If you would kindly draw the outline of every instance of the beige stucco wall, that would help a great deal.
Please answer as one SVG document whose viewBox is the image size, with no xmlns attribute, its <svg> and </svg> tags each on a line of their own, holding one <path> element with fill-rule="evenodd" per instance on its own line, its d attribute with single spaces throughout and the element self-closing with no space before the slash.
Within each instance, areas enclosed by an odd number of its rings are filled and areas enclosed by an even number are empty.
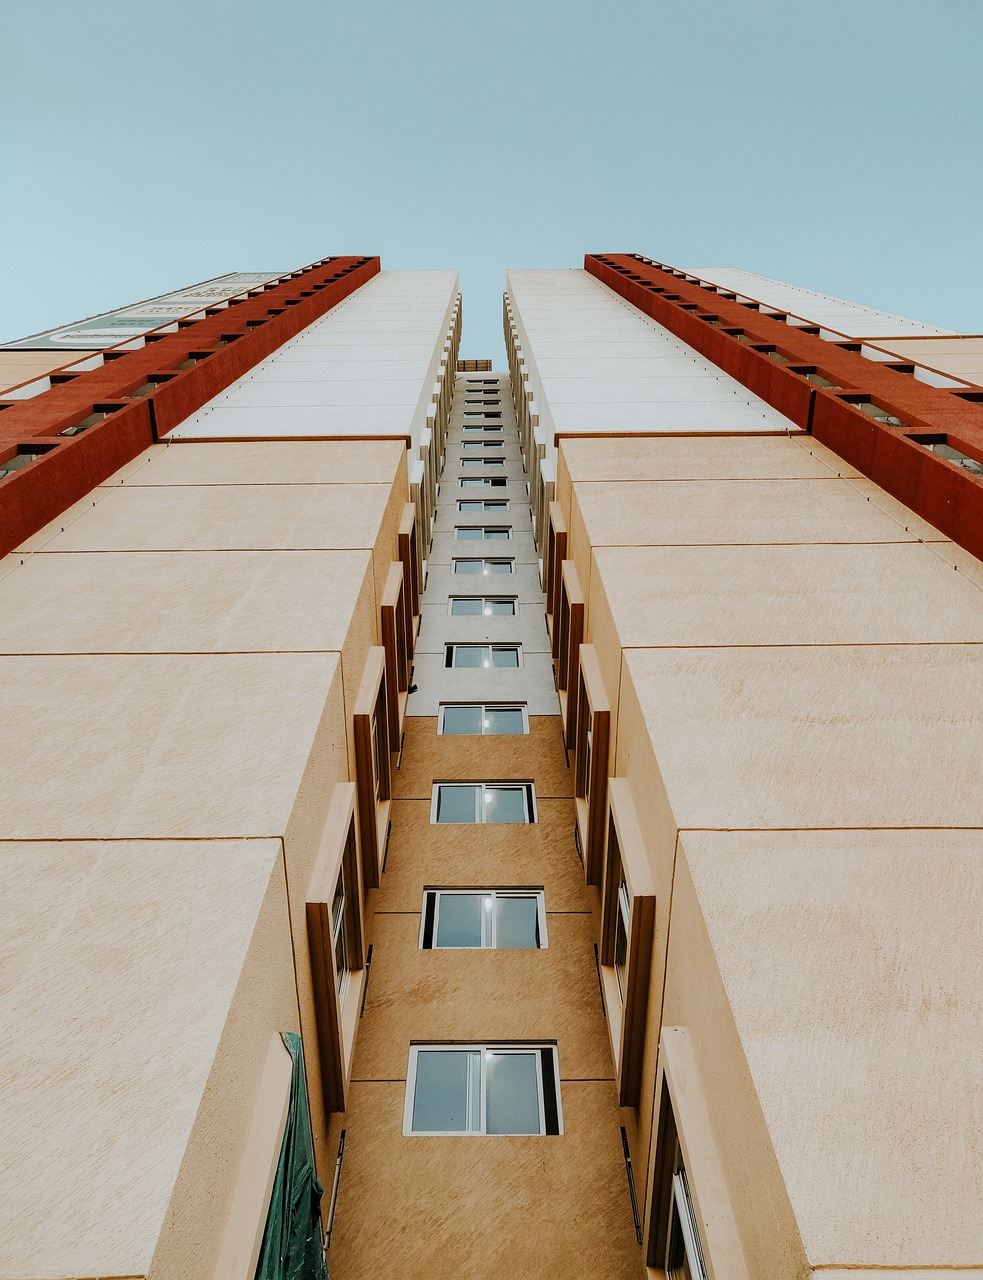
<svg viewBox="0 0 983 1280">
<path fill-rule="evenodd" d="M 373 958 L 364 1016 L 357 1043 L 349 1109 L 331 1122 L 331 1134 L 346 1128 L 345 1163 L 329 1263 L 344 1280 L 362 1280 L 388 1273 L 395 1257 L 406 1279 L 489 1274 L 635 1279 L 641 1274 L 618 1134 L 613 1072 L 594 964 L 591 904 L 572 845 L 574 811 L 558 716 L 532 716 L 528 737 L 438 737 L 433 717 L 408 718 L 402 768 L 395 776 L 392 835 L 383 886 L 374 897 Z M 564 1133 L 560 1138 L 405 1138 L 402 1133 L 406 1075 L 411 1041 L 557 1040 Z M 424 888 L 471 885 L 542 886 L 546 894 L 548 947 L 541 951 L 422 951 L 419 945 Z M 533 825 L 460 827 L 433 825 L 429 819 L 433 781 L 493 777 L 534 779 L 539 820 Z"/>
<path fill-rule="evenodd" d="M 83 891 L 77 910 L 96 936 L 135 918 L 129 945 L 149 972 L 172 946 L 185 968 L 146 980 L 145 1016 L 169 1009 L 156 1038 L 177 1028 L 190 1037 L 200 1004 L 210 1011 L 216 1034 L 196 1037 L 187 1068 L 171 1061 L 165 1040 L 133 1076 L 142 1143 L 156 1133 L 161 1147 L 141 1191 L 134 1124 L 117 1126 L 118 1089 L 94 1089 L 82 1118 L 88 1132 L 112 1134 L 112 1155 L 97 1142 L 85 1158 L 109 1160 L 109 1179 L 136 1184 L 111 1210 L 92 1199 L 101 1178 L 77 1177 L 78 1153 L 58 1120 L 75 1087 L 38 1095 L 50 1112 L 33 1140 L 56 1184 L 60 1159 L 78 1198 L 78 1209 L 59 1216 L 65 1235 L 56 1254 L 44 1223 L 0 1211 L 0 1237 L 18 1236 L 16 1277 L 148 1275 L 207 1274 L 219 1247 L 270 1039 L 282 1029 L 303 1031 L 317 1166 L 329 1181 L 334 1152 L 328 1151 L 303 903 L 335 783 L 351 777 L 351 712 L 368 648 L 380 640 L 377 584 L 396 554 L 396 526 L 408 497 L 406 450 L 400 442 L 284 442 L 278 445 L 221 443 L 155 446 L 0 564 L 0 677 L 7 688 L 0 765 L 12 801 L 0 820 L 0 859 L 57 839 L 63 860 L 36 892 L 62 892 L 76 880 L 75 846 L 129 851 L 141 871 L 91 904 Z M 75 1022 L 66 1053 L 90 1054 L 77 1032 L 96 1034 L 93 1001 L 126 1007 L 119 967 L 128 954 L 118 941 L 108 944 L 98 989 L 89 970 L 75 965 L 63 977 Z M 161 897 L 149 929 L 146 908 L 129 912 L 127 895 L 140 893 L 147 870 L 187 891 L 172 901 Z M 250 917 L 244 858 L 265 849 L 265 880 Z M 200 888 L 182 872 L 191 845 L 212 858 Z M 48 1070 L 43 1041 L 33 1082 L 18 1063 L 6 1087 L 28 1088 Z M 12 1184 L 30 1186 L 27 1142 L 6 1172 Z M 154 1123 L 164 1093 L 181 1113 L 161 1139 Z M 209 956 L 220 945 L 241 958 L 228 982 Z M 31 918 L 41 948 L 60 951 L 40 907 Z"/>
<path fill-rule="evenodd" d="M 949 952 L 944 917 L 957 929 L 982 820 L 973 779 L 983 744 L 983 714 L 966 691 L 979 685 L 983 598 L 979 564 L 809 439 L 721 439 L 562 441 L 557 490 L 587 601 L 586 640 L 594 645 L 612 707 L 611 773 L 629 779 L 658 899 L 639 1107 L 627 1123 L 634 1153 L 650 1149 L 660 1024 L 685 1027 L 692 1040 L 750 1275 L 801 1276 L 804 1267 L 975 1267 L 979 1259 L 978 1199 L 983 1163 L 976 1145 L 977 1056 L 969 1050 L 974 984 L 959 947 Z M 906 913 L 921 874 L 934 879 L 939 913 L 918 936 Z M 924 1228 L 914 1203 L 942 1195 L 953 1229 Z M 907 861 L 934 845 L 949 874 Z M 953 1083 L 943 1115 L 932 1078 Z M 930 837 L 918 828 L 955 828 Z"/>
</svg>

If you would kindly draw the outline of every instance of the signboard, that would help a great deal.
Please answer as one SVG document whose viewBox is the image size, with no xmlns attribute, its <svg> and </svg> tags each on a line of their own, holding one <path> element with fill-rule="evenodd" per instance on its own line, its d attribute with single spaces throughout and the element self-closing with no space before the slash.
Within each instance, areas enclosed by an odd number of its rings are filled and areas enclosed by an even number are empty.
<svg viewBox="0 0 983 1280">
<path fill-rule="evenodd" d="M 98 350 L 118 344 L 276 279 L 283 273 L 242 272 L 230 274 L 136 304 L 0 346 L 0 350 Z"/>
</svg>

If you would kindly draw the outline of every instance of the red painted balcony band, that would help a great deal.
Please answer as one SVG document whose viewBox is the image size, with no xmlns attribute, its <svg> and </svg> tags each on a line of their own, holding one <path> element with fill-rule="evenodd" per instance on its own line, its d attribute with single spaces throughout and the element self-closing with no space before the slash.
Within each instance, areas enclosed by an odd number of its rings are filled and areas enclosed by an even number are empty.
<svg viewBox="0 0 983 1280">
<path fill-rule="evenodd" d="M 882 362 L 861 355 L 861 339 L 827 340 L 819 336 L 820 326 L 786 324 L 784 313 L 750 301 L 739 302 L 734 292 L 685 278 L 686 274 L 636 255 L 600 254 L 585 257 L 585 269 L 640 311 L 677 336 L 972 554 L 983 559 L 983 479 L 925 447 L 926 440 L 947 443 L 969 458 L 983 464 L 983 409 L 973 388 L 943 389 L 915 379 L 904 356 Z M 831 386 L 817 386 L 809 379 L 817 376 Z"/>
<path fill-rule="evenodd" d="M 107 349 L 100 367 L 68 377 L 30 399 L 4 402 L 0 394 L 0 466 L 17 453 L 38 453 L 38 458 L 0 480 L 0 556 L 8 553 L 272 353 L 380 272 L 379 257 L 324 259 L 221 309 L 210 308 L 202 320 L 178 321 L 177 332 L 149 333 L 143 346 L 133 350 Z M 59 434 L 94 420 L 79 433 L 69 436 Z"/>
</svg>

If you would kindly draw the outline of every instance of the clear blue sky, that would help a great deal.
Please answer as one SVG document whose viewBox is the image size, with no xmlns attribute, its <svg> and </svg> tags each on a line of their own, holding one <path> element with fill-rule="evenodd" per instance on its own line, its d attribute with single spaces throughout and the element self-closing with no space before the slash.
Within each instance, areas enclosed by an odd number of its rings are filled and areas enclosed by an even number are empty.
<svg viewBox="0 0 983 1280">
<path fill-rule="evenodd" d="M 9 339 L 232 270 L 292 269 L 329 253 L 378 253 L 388 268 L 458 267 L 465 295 L 465 355 L 500 355 L 500 299 L 506 266 L 577 267 L 586 251 L 638 251 L 681 266 L 737 265 L 972 332 L 983 332 L 983 167 L 981 163 L 983 2 L 975 0 L 358 0 L 0 0 L 2 138 L 0 339 Z"/>
</svg>

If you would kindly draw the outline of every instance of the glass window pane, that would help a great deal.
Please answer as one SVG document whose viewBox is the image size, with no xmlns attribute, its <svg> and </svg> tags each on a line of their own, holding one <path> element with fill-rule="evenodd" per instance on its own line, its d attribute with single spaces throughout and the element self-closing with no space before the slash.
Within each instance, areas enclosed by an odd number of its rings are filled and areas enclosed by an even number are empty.
<svg viewBox="0 0 983 1280">
<path fill-rule="evenodd" d="M 505 561 L 490 561 L 486 562 L 486 571 L 493 573 L 512 573 L 512 560 Z"/>
<path fill-rule="evenodd" d="M 436 942 L 437 947 L 480 947 L 482 943 L 482 916 L 485 909 L 483 894 L 456 894 L 440 893 Z"/>
<path fill-rule="evenodd" d="M 457 598 L 452 600 L 451 605 L 451 613 L 455 616 L 473 616 L 482 614 L 483 602 L 481 598 Z"/>
<path fill-rule="evenodd" d="M 524 823 L 526 819 L 524 789 L 515 787 L 485 787 L 484 792 L 484 809 L 486 822 L 501 823 Z"/>
<path fill-rule="evenodd" d="M 458 645 L 453 648 L 453 666 L 459 668 L 473 668 L 483 666 L 488 655 L 486 647 L 480 646 L 462 646 Z"/>
<path fill-rule="evenodd" d="M 514 648 L 503 648 L 499 647 L 492 650 L 492 665 L 496 667 L 505 667 L 514 668 L 519 666 L 519 661 L 518 650 Z"/>
<path fill-rule="evenodd" d="M 484 611 L 487 616 L 513 616 L 515 611 L 515 603 L 511 600 L 486 600 L 484 603 Z"/>
<path fill-rule="evenodd" d="M 448 735 L 477 735 L 482 733 L 482 710 L 480 706 L 446 706 L 443 713 L 443 734 Z"/>
<path fill-rule="evenodd" d="M 616 973 L 622 998 L 624 1000 L 627 977 L 627 958 L 628 942 L 626 924 L 627 913 L 619 896 L 619 906 L 616 923 L 615 953 L 614 957 Z"/>
<path fill-rule="evenodd" d="M 520 734 L 524 732 L 523 716 L 520 708 L 501 708 L 485 707 L 483 722 L 483 729 L 486 734 Z"/>
<path fill-rule="evenodd" d="M 485 529 L 484 536 L 486 540 L 508 540 L 509 536 L 509 531 L 505 529 Z"/>
<path fill-rule="evenodd" d="M 537 948 L 539 944 L 538 913 L 538 899 L 534 896 L 525 897 L 499 896 L 496 900 L 496 946 L 500 949 L 516 949 Z"/>
<path fill-rule="evenodd" d="M 535 1053 L 496 1053 L 490 1050 L 485 1057 L 486 1081 L 486 1134 L 540 1134 L 539 1093 L 536 1057 Z"/>
<path fill-rule="evenodd" d="M 331 911 L 331 915 L 333 927 L 337 926 L 343 912 L 345 895 L 344 890 L 344 878 L 343 874 L 339 874 L 334 893 Z"/>
<path fill-rule="evenodd" d="M 482 500 L 461 500 L 459 503 L 459 510 L 464 511 L 481 510 L 483 506 Z"/>
<path fill-rule="evenodd" d="M 438 792 L 437 823 L 475 823 L 475 804 L 478 788 L 474 786 L 440 786 Z"/>
<path fill-rule="evenodd" d="M 482 571 L 482 562 L 479 560 L 456 560 L 454 563 L 454 572 L 458 574 L 480 574 Z"/>
<path fill-rule="evenodd" d="M 480 1069 L 480 1056 L 477 1051 L 427 1050 L 418 1052 L 413 1108 L 412 1129 L 416 1132 L 468 1132 L 476 1129 L 476 1069 Z"/>
<path fill-rule="evenodd" d="M 482 537 L 482 530 L 478 528 L 458 527 L 455 532 L 455 535 L 458 540 L 480 540 Z"/>
</svg>

